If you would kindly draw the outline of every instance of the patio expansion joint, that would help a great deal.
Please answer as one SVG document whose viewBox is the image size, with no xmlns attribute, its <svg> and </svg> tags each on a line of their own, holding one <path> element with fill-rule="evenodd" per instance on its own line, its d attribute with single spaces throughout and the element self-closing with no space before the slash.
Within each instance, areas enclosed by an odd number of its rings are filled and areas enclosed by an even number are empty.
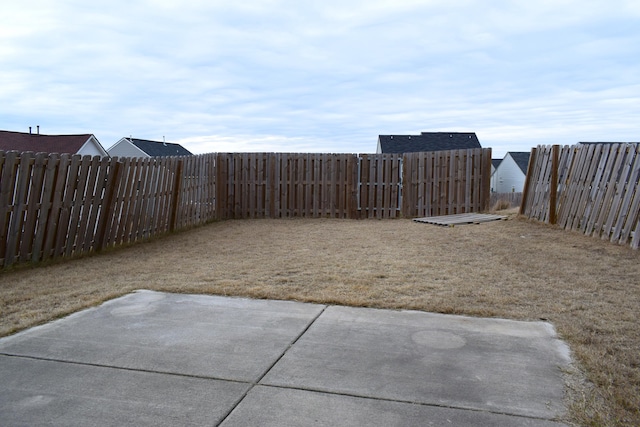
<svg viewBox="0 0 640 427">
<path fill-rule="evenodd" d="M 307 387 L 291 386 L 267 384 L 259 384 L 260 386 L 269 388 L 295 390 L 326 394 L 327 395 L 343 396 L 382 402 L 398 403 L 416 405 L 424 407 L 429 407 L 467 411 L 471 412 L 482 413 L 497 415 L 502 415 L 533 420 L 546 421 L 559 421 L 555 418 L 541 417 L 502 411 L 495 411 L 466 406 L 441 404 L 433 402 L 423 402 L 407 400 L 380 397 L 351 393 L 327 390 L 323 389 Z"/>
<path fill-rule="evenodd" d="M 288 345 L 280 355 L 264 372 L 256 381 L 249 382 L 250 386 L 230 409 L 221 419 L 217 425 L 221 425 L 242 402 L 251 390 L 262 381 L 274 367 L 301 338 L 325 311 L 329 307 L 325 304 L 320 311 L 292 341 Z"/>
<path fill-rule="evenodd" d="M 60 363 L 72 365 L 93 367 L 123 371 L 136 372 L 165 375 L 178 377 L 199 379 L 208 380 L 213 380 L 230 382 L 244 384 L 252 384 L 252 382 L 228 378 L 208 376 L 157 370 L 153 370 L 140 368 L 133 368 L 103 364 L 83 362 L 60 359 L 41 357 L 21 354 L 0 352 L 0 357 L 8 357 L 26 359 L 40 361 Z"/>
</svg>

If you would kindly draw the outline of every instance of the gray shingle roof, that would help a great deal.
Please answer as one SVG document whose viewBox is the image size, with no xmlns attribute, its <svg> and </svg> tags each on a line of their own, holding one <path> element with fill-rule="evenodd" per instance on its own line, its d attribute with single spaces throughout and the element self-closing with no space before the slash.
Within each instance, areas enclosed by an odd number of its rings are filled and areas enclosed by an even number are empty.
<svg viewBox="0 0 640 427">
<path fill-rule="evenodd" d="M 492 164 L 494 168 L 497 168 L 502 161 L 504 159 L 492 159 Z"/>
<path fill-rule="evenodd" d="M 475 133 L 471 132 L 423 132 L 419 135 L 379 135 L 380 148 L 382 153 L 398 153 L 436 151 L 476 148 L 481 148 L 480 143 Z"/>
<path fill-rule="evenodd" d="M 508 152 L 525 175 L 527 173 L 528 165 L 530 157 L 530 152 Z"/>
<path fill-rule="evenodd" d="M 152 157 L 184 156 L 193 155 L 193 154 L 179 144 L 146 140 L 133 138 L 128 139 L 137 147 Z"/>
</svg>

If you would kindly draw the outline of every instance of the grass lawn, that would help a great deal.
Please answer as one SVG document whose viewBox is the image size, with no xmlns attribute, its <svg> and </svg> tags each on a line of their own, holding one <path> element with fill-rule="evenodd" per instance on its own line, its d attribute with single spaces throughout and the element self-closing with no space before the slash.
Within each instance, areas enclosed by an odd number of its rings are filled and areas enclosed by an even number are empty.
<svg viewBox="0 0 640 427">
<path fill-rule="evenodd" d="M 445 313 L 527 320 L 549 320 L 572 348 L 577 370 L 566 375 L 571 422 L 581 425 L 640 425 L 640 251 L 521 219 L 511 213 L 510 220 L 451 227 L 441 227 L 401 220 L 280 219 L 240 220 L 219 222 L 98 255 L 44 265 L 0 272 L 0 336 L 39 324 L 137 289 L 294 300 L 328 304 L 411 309 Z"/>
</svg>

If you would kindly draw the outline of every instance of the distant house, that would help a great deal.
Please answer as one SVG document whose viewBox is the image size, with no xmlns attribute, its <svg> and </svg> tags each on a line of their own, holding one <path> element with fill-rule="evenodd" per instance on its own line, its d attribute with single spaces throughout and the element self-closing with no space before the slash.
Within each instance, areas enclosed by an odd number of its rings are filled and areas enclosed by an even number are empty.
<svg viewBox="0 0 640 427">
<path fill-rule="evenodd" d="M 496 168 L 492 176 L 491 184 L 492 186 L 492 191 L 499 193 L 514 192 L 523 192 L 530 155 L 530 152 L 508 152 Z"/>
<path fill-rule="evenodd" d="M 586 144 L 584 145 L 591 144 L 610 144 L 608 145 L 615 144 L 640 144 L 640 142 L 579 142 L 579 144 Z"/>
<path fill-rule="evenodd" d="M 102 146 L 94 135 L 90 134 L 66 135 L 45 135 L 37 133 L 29 133 L 6 131 L 0 130 L 0 150 L 5 151 L 36 152 L 86 155 L 108 157 L 108 153 Z"/>
<path fill-rule="evenodd" d="M 111 156 L 126 157 L 157 157 L 180 156 L 189 156 L 193 154 L 179 144 L 164 142 L 160 142 L 134 138 L 122 138 L 107 150 Z"/>
<path fill-rule="evenodd" d="M 495 172 L 497 168 L 502 161 L 502 159 L 492 159 L 491 173 L 491 177 L 490 181 L 491 191 L 494 192 L 496 187 L 495 178 Z"/>
<path fill-rule="evenodd" d="M 461 149 L 470 149 L 481 148 L 480 143 L 475 133 L 471 132 L 423 132 L 419 135 L 379 135 L 377 149 L 377 153 L 397 153 L 439 151 Z"/>
</svg>

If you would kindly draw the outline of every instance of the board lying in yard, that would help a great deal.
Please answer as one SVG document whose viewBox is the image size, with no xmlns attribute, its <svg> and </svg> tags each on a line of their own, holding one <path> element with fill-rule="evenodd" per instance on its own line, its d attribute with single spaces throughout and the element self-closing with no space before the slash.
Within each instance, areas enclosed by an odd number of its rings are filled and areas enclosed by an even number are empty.
<svg viewBox="0 0 640 427">
<path fill-rule="evenodd" d="M 413 219 L 413 221 L 444 226 L 468 224 L 475 224 L 492 221 L 505 219 L 507 216 L 489 214 L 469 213 L 462 214 L 457 214 L 451 215 L 420 218 Z"/>
</svg>

